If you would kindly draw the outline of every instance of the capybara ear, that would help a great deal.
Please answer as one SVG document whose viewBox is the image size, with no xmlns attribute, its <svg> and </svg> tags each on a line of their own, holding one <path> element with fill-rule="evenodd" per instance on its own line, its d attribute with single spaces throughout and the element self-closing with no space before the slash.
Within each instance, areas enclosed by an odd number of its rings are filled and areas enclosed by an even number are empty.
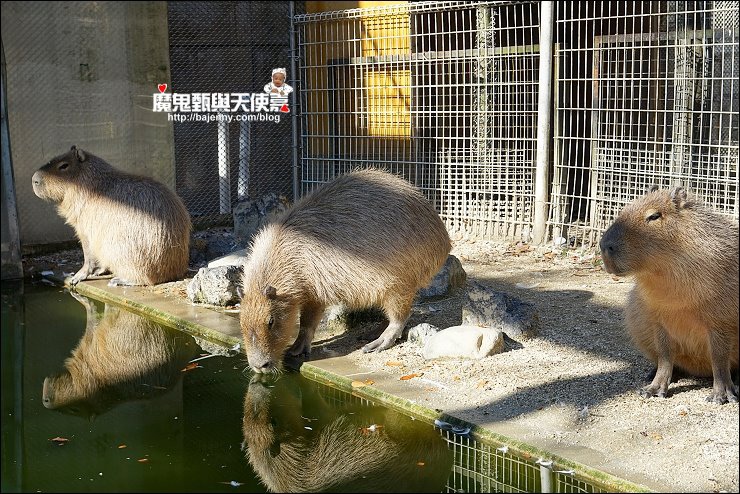
<svg viewBox="0 0 740 494">
<path fill-rule="evenodd" d="M 671 190 L 670 196 L 676 207 L 679 210 L 684 208 L 690 204 L 686 191 L 683 187 L 678 186 Z"/>
<path fill-rule="evenodd" d="M 268 298 L 269 299 L 274 299 L 278 296 L 277 295 L 275 287 L 271 286 L 268 285 L 264 290 L 263 292 L 264 296 Z"/>
<path fill-rule="evenodd" d="M 655 185 L 650 186 L 648 192 L 651 193 L 656 191 L 659 190 L 659 185 L 655 184 Z"/>
<path fill-rule="evenodd" d="M 77 159 L 78 161 L 83 162 L 87 159 L 87 156 L 85 152 L 81 149 L 80 149 L 76 147 L 78 146 L 74 145 L 71 147 L 71 151 L 74 151 Z"/>
</svg>

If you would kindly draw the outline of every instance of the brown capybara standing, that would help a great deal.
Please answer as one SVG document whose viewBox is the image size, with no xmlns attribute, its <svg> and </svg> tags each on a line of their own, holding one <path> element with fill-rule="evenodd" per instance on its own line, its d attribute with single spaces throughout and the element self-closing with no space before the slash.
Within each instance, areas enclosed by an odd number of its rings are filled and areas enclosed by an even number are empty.
<svg viewBox="0 0 740 494">
<path fill-rule="evenodd" d="M 451 245 L 446 228 L 434 209 L 418 190 L 405 180 L 389 173 L 374 169 L 348 173 L 314 191 L 297 202 L 279 218 L 261 230 L 254 240 L 242 279 L 241 327 L 249 365 L 257 372 L 275 372 L 281 368 L 283 355 L 287 349 L 291 355 L 308 355 L 315 332 L 326 306 L 342 303 L 350 309 L 382 307 L 390 322 L 381 336 L 364 347 L 365 352 L 386 350 L 401 336 L 417 290 L 426 286 L 446 261 Z"/>
<path fill-rule="evenodd" d="M 636 283 L 629 296 L 626 308 L 626 324 L 632 338 L 640 350 L 658 366 L 652 383 L 641 389 L 641 395 L 666 397 L 674 366 L 695 376 L 714 376 L 713 390 L 707 399 L 715 403 L 738 402 L 738 388 L 732 382 L 731 373 L 738 368 L 738 225 L 729 219 L 700 205 L 680 186 L 667 191 L 654 187 L 648 194 L 626 206 L 601 239 L 600 246 L 606 271 L 618 275 L 634 274 Z"/>
<path fill-rule="evenodd" d="M 102 159 L 73 146 L 69 152 L 54 158 L 35 173 L 32 179 L 34 192 L 38 197 L 56 203 L 59 214 L 73 227 L 82 245 L 84 257 L 84 265 L 69 281 L 74 285 L 92 275 L 111 273 L 116 277 L 111 280 L 112 285 L 151 285 L 174 280 L 184 275 L 188 267 L 191 224 L 189 215 L 181 199 L 164 185 L 150 178 L 128 174 L 117 170 Z"/>
</svg>

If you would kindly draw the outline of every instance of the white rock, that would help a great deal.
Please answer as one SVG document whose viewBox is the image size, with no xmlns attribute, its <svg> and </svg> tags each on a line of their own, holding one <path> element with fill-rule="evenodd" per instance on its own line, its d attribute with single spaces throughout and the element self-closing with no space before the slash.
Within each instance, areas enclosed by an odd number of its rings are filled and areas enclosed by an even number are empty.
<svg viewBox="0 0 740 494">
<path fill-rule="evenodd" d="M 423 350 L 424 359 L 455 358 L 480 359 L 501 351 L 504 345 L 502 332 L 497 329 L 465 325 L 447 328 L 435 334 L 428 339 Z"/>
</svg>

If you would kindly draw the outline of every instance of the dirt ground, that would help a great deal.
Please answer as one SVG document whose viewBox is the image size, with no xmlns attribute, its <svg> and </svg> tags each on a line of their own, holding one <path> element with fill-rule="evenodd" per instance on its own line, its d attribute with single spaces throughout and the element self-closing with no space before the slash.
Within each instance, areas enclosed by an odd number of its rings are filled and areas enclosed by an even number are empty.
<svg viewBox="0 0 740 494">
<path fill-rule="evenodd" d="M 468 277 L 534 304 L 539 311 L 540 331 L 537 337 L 522 341 L 507 340 L 506 351 L 477 361 L 445 360 L 425 362 L 419 346 L 403 340 L 382 353 L 362 354 L 360 347 L 378 336 L 385 324 L 381 320 L 363 324 L 340 335 L 320 331 L 314 343 L 312 357 L 346 355 L 372 370 L 401 376 L 416 372 L 427 386 L 429 404 L 481 424 L 508 424 L 508 431 L 518 431 L 516 439 L 538 445 L 555 445 L 561 451 L 583 448 L 601 453 L 598 463 L 617 466 L 627 479 L 666 491 L 703 492 L 738 492 L 739 444 L 739 404 L 717 405 L 704 401 L 711 389 L 711 379 L 683 378 L 672 384 L 667 399 L 642 399 L 635 390 L 646 383 L 652 365 L 633 347 L 623 327 L 622 307 L 632 283 L 630 279 L 617 279 L 604 272 L 593 250 L 534 248 L 509 243 L 457 241 L 452 253 L 461 260 Z M 462 290 L 443 298 L 417 304 L 407 327 L 424 322 L 443 328 L 461 323 Z M 37 272 L 63 259 L 71 266 L 63 270 L 73 272 L 82 264 L 78 250 L 26 260 L 26 272 Z M 184 295 L 185 280 L 157 288 Z"/>
</svg>

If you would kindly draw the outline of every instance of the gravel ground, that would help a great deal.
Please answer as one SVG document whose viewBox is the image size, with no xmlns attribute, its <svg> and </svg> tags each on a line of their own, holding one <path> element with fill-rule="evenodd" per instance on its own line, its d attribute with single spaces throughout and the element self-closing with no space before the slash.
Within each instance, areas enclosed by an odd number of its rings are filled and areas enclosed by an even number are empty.
<svg viewBox="0 0 740 494">
<path fill-rule="evenodd" d="M 589 250 L 533 249 L 521 244 L 457 241 L 452 253 L 460 259 L 469 277 L 536 305 L 541 323 L 539 336 L 528 340 L 507 340 L 505 352 L 476 361 L 442 360 L 427 362 L 421 357 L 421 348 L 404 340 L 382 353 L 362 354 L 360 347 L 378 336 L 386 324 L 381 320 L 366 322 L 340 335 L 318 332 L 313 351 L 314 359 L 326 355 L 345 355 L 370 369 L 400 376 L 423 372 L 418 379 L 428 385 L 428 403 L 453 415 L 463 414 L 477 424 L 507 424 L 508 430 L 517 433 L 515 438 L 532 444 L 556 446 L 560 450 L 586 448 L 602 455 L 597 462 L 627 473 L 621 476 L 667 491 L 702 492 L 738 492 L 739 404 L 716 405 L 705 401 L 712 384 L 710 379 L 683 378 L 672 384 L 667 399 L 642 399 L 635 390 L 646 383 L 652 365 L 633 347 L 624 331 L 622 309 L 632 280 L 615 278 L 602 271 L 599 258 Z M 424 322 L 443 328 L 461 323 L 462 291 L 442 299 L 417 304 L 407 327 Z M 82 263 L 81 251 L 66 252 L 24 260 L 27 274 L 62 265 L 64 271 L 75 272 Z M 186 280 L 154 288 L 184 295 Z"/>
</svg>

